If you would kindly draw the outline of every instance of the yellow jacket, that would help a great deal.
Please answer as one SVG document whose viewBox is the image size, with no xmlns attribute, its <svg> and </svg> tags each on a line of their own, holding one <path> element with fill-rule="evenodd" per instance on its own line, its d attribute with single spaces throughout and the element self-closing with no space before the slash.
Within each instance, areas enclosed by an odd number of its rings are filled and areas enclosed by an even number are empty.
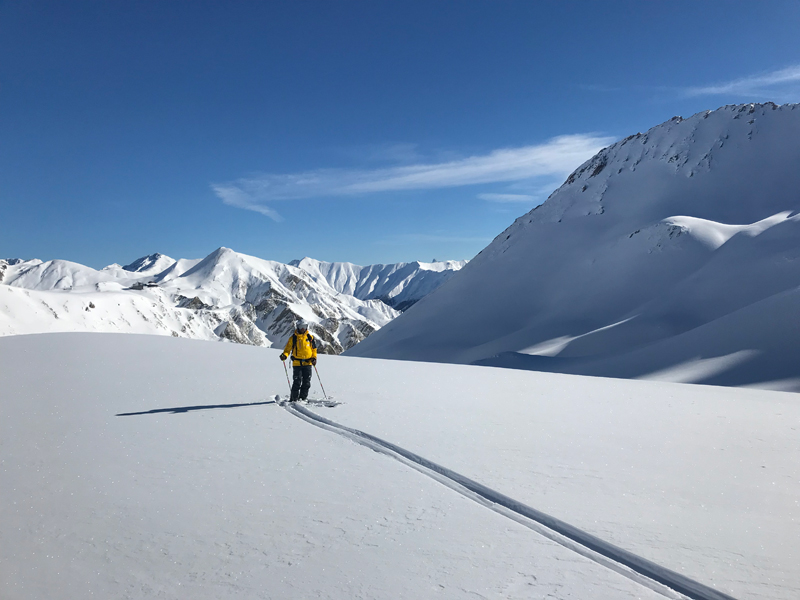
<svg viewBox="0 0 800 600">
<path fill-rule="evenodd" d="M 302 334 L 296 331 L 289 339 L 284 349 L 284 354 L 288 356 L 291 352 L 292 364 L 294 366 L 312 365 L 311 358 L 316 359 L 317 355 L 317 350 L 315 341 L 313 335 L 309 332 Z"/>
</svg>

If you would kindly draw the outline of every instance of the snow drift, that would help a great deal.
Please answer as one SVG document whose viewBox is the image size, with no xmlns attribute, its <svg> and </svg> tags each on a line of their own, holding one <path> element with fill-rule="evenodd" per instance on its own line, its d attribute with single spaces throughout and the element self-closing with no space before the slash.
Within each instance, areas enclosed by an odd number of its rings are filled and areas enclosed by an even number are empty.
<svg viewBox="0 0 800 600">
<path fill-rule="evenodd" d="M 760 385 L 797 389 L 800 369 L 792 359 L 800 349 L 800 183 L 800 105 L 779 106 L 769 103 L 722 107 L 683 119 L 678 116 L 642 134 L 633 135 L 607 148 L 578 168 L 546 202 L 517 220 L 453 278 L 378 333 L 349 351 L 351 355 L 478 364 L 622 377 L 653 377 L 728 385 Z"/>
</svg>

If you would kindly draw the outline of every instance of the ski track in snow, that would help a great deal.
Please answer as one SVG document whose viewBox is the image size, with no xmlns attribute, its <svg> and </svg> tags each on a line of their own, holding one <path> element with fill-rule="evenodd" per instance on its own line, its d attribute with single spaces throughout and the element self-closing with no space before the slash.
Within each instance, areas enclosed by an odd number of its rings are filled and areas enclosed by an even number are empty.
<svg viewBox="0 0 800 600">
<path fill-rule="evenodd" d="M 280 402 L 282 406 L 289 412 L 313 425 L 343 436 L 358 444 L 395 459 L 470 499 L 533 530 L 543 536 L 668 598 L 677 599 L 690 598 L 694 600 L 735 600 L 733 597 L 627 551 L 500 493 L 475 481 L 392 443 L 357 429 L 350 428 L 323 417 L 296 403 Z"/>
<path fill-rule="evenodd" d="M 66 334 L 0 338 L 4 378 L 0 398 L 0 597 L 5 598 L 279 598 L 525 598 L 598 599 L 687 597 L 665 589 L 655 591 L 642 576 L 404 456 L 329 426 L 307 427 L 293 411 L 272 410 L 274 392 L 287 389 L 277 350 L 149 336 Z M 333 418 L 415 451 L 633 552 L 739 598 L 798 599 L 797 434 L 800 416 L 795 394 L 616 380 L 449 365 L 327 357 L 325 385 L 346 401 Z M 303 406 L 323 415 L 318 399 Z M 378 453 L 352 447 L 354 440 Z"/>
</svg>

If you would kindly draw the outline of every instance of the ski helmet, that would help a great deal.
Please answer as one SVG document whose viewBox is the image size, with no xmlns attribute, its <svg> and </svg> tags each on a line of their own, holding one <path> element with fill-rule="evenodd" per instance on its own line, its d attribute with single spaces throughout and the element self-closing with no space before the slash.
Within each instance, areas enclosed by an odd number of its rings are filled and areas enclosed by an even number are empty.
<svg viewBox="0 0 800 600">
<path fill-rule="evenodd" d="M 301 320 L 296 323 L 296 329 L 299 331 L 306 331 L 308 328 L 308 324 L 305 320 Z"/>
</svg>

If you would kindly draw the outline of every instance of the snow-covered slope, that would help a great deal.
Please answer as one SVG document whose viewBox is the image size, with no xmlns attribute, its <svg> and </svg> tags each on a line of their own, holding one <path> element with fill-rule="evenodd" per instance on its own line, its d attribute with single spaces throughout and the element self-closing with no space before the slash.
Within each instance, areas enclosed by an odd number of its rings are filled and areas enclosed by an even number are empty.
<svg viewBox="0 0 800 600">
<path fill-rule="evenodd" d="M 402 312 L 440 286 L 465 265 L 468 261 L 439 261 L 431 263 L 420 262 L 370 265 L 365 267 L 347 263 L 332 263 L 306 258 L 289 263 L 306 271 L 317 282 L 323 281 L 341 293 L 351 295 L 363 300 L 379 299 Z"/>
<path fill-rule="evenodd" d="M 589 554 L 580 554 L 531 528 L 403 464 L 308 423 L 270 401 L 287 387 L 277 350 L 149 336 L 74 334 L 0 337 L 0 361 L 4 374 L 0 398 L 0 596 L 5 600 L 100 598 L 291 598 L 448 599 L 654 600 L 681 596 L 659 593 Z M 656 563 L 741 600 L 794 600 L 800 596 L 800 496 L 798 427 L 800 406 L 792 393 L 584 377 L 457 365 L 322 357 L 318 366 L 327 392 L 343 403 L 334 408 L 313 408 L 325 417 L 387 440 Z M 315 378 L 311 396 L 322 395 Z"/>
<path fill-rule="evenodd" d="M 521 217 L 448 282 L 377 334 L 350 351 L 352 355 L 483 364 L 630 377 L 653 375 L 724 384 L 764 384 L 800 376 L 800 366 L 786 357 L 800 354 L 800 298 L 795 290 L 800 284 L 800 110 L 800 105 L 769 104 L 732 106 L 672 120 L 610 146 L 579 168 L 543 205 Z"/>
<path fill-rule="evenodd" d="M 157 274 L 162 272 L 177 262 L 175 260 L 167 256 L 156 253 L 138 259 L 131 264 L 123 266 L 122 269 L 132 272 L 143 274 Z"/>
<path fill-rule="evenodd" d="M 236 342 L 265 346 L 285 344 L 297 319 L 303 318 L 310 322 L 324 352 L 338 353 L 356 343 L 398 315 L 396 311 L 379 300 L 363 300 L 335 291 L 323 281 L 318 283 L 301 269 L 237 253 L 221 247 L 202 260 L 176 260 L 160 255 L 151 255 L 124 267 L 111 265 L 99 271 L 69 261 L 1 261 L 0 268 L 3 278 L 0 287 L 0 335 L 57 331 L 98 331 L 148 333 L 210 340 L 225 339 Z"/>
<path fill-rule="evenodd" d="M 100 272 L 80 264 L 62 260 L 53 260 L 45 262 L 37 260 L 30 261 L 10 261 L 2 283 L 32 290 L 71 290 L 75 288 L 82 288 L 93 287 L 100 283 L 104 283 L 118 280 L 116 269 L 105 270 Z M 122 284 L 132 275 L 128 273 L 123 276 Z"/>
</svg>

